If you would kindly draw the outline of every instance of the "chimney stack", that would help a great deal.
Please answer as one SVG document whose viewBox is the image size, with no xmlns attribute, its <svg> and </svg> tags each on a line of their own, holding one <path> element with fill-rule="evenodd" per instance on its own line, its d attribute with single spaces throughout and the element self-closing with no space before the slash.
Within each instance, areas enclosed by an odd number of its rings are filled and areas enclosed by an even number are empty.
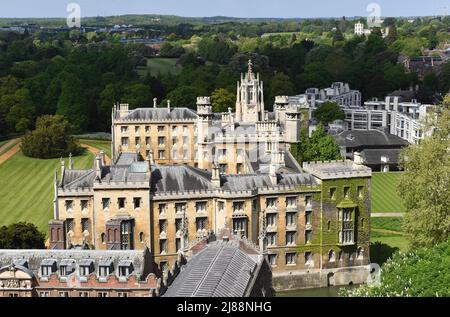
<svg viewBox="0 0 450 317">
<path fill-rule="evenodd" d="M 221 187 L 220 172 L 220 171 L 219 167 L 215 164 L 214 163 L 212 170 L 212 174 L 211 181 L 214 187 L 219 188 Z"/>
<path fill-rule="evenodd" d="M 157 108 L 157 100 L 156 96 L 153 100 L 153 107 L 156 108 Z"/>
<path fill-rule="evenodd" d="M 62 157 L 61 157 L 60 161 L 61 165 L 61 174 L 63 178 L 65 174 L 65 163 Z"/>
<path fill-rule="evenodd" d="M 101 180 L 102 168 L 102 159 L 100 155 L 97 155 L 95 159 L 95 166 L 96 178 L 100 180 Z"/>
<path fill-rule="evenodd" d="M 169 100 L 167 100 L 167 107 L 169 112 L 171 112 L 171 101 Z"/>
<path fill-rule="evenodd" d="M 273 162 L 271 162 L 269 168 L 269 176 L 273 186 L 278 184 L 278 179 L 276 171 L 277 167 L 277 165 Z"/>
</svg>

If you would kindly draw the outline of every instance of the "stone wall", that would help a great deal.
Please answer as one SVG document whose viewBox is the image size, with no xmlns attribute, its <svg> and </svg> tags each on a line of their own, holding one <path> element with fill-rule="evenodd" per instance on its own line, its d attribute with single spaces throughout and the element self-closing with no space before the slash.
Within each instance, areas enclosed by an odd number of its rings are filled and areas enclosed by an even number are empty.
<svg viewBox="0 0 450 317">
<path fill-rule="evenodd" d="M 356 266 L 354 267 L 350 267 L 334 269 L 312 270 L 302 270 L 294 272 L 274 274 L 272 280 L 274 289 L 277 291 L 286 291 L 313 288 L 319 288 L 331 286 L 340 286 L 362 284 L 366 282 L 369 275 L 369 266 Z"/>
</svg>

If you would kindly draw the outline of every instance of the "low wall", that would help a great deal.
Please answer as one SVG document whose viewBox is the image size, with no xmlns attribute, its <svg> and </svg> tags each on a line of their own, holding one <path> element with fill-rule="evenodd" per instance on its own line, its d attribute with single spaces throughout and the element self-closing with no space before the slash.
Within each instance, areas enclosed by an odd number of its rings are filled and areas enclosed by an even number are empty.
<svg viewBox="0 0 450 317">
<path fill-rule="evenodd" d="M 369 266 L 355 266 L 357 267 L 352 267 L 332 269 L 312 270 L 302 270 L 285 273 L 279 273 L 273 274 L 272 280 L 274 289 L 277 291 L 286 291 L 313 288 L 319 288 L 331 286 L 343 286 L 353 284 L 362 284 L 366 282 L 369 275 Z"/>
</svg>

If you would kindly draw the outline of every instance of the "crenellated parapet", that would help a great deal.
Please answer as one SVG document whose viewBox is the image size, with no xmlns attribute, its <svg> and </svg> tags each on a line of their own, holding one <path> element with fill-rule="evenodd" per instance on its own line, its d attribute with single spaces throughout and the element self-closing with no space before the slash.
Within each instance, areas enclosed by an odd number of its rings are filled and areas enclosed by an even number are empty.
<svg viewBox="0 0 450 317">
<path fill-rule="evenodd" d="M 335 179 L 349 178 L 372 177 L 372 170 L 369 168 L 359 164 L 355 164 L 354 162 L 349 160 L 342 161 L 331 160 L 333 161 L 311 162 L 307 163 L 303 163 L 303 169 L 307 172 L 312 174 L 320 179 L 324 180 Z"/>
</svg>

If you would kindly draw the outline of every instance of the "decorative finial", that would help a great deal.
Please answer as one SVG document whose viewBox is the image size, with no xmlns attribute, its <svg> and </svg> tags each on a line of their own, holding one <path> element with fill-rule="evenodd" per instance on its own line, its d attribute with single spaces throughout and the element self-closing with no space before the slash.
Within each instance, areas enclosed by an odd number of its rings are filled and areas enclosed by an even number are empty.
<svg viewBox="0 0 450 317">
<path fill-rule="evenodd" d="M 252 69 L 253 63 L 252 65 L 252 61 L 253 60 L 249 59 L 248 64 L 248 73 L 252 73 L 253 72 Z"/>
</svg>

